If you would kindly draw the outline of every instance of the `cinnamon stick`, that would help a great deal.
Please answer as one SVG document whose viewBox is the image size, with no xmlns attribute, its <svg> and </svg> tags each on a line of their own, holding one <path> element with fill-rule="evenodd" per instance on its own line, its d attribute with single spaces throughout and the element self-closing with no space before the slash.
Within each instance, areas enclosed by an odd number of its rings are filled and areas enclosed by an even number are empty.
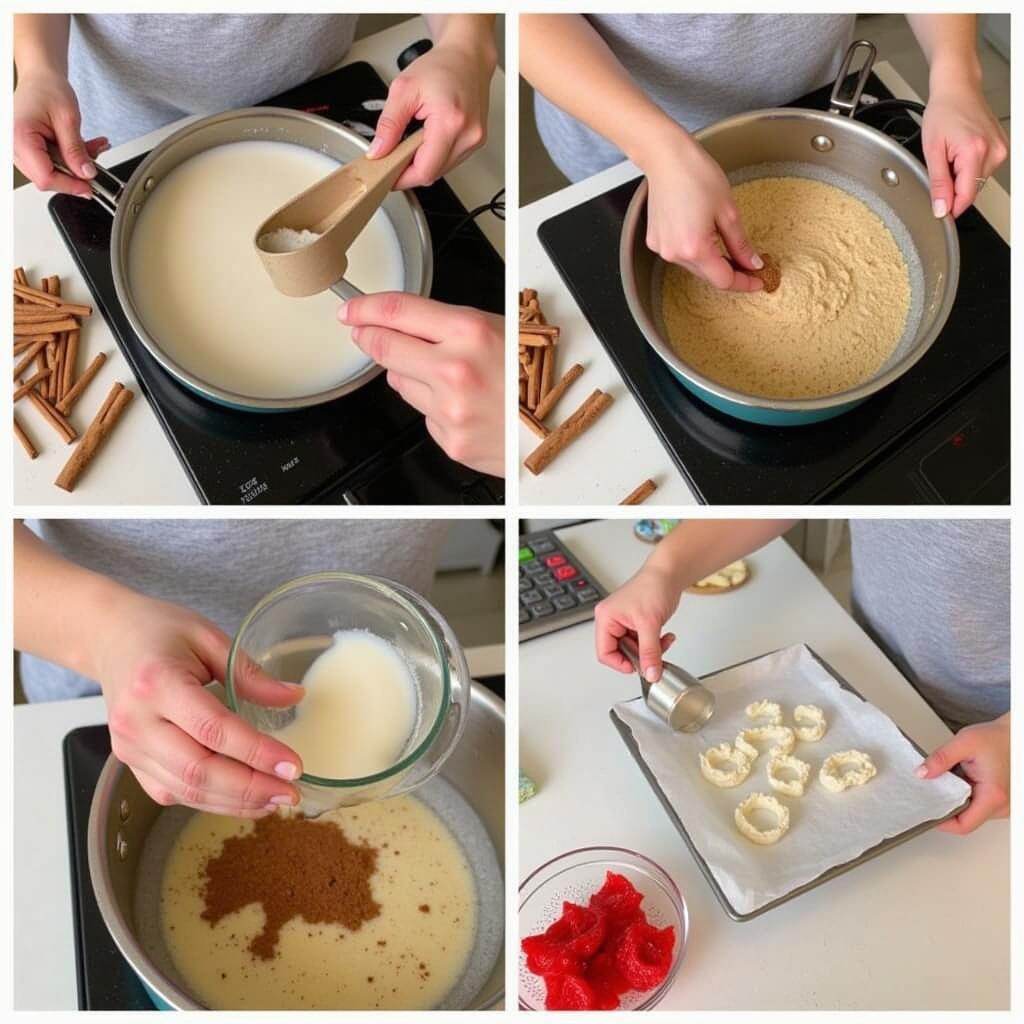
<svg viewBox="0 0 1024 1024">
<path fill-rule="evenodd" d="M 22 358 L 16 365 L 13 372 L 14 379 L 17 379 L 26 369 L 39 352 L 45 349 L 47 343 L 50 339 L 43 337 L 44 338 L 35 339 L 28 349 L 24 352 Z"/>
<path fill-rule="evenodd" d="M 611 396 L 597 388 L 581 406 L 546 438 L 524 461 L 526 468 L 535 475 L 540 474 L 569 444 L 583 433 L 612 403 Z"/>
<path fill-rule="evenodd" d="M 583 368 L 581 364 L 577 363 L 571 366 L 548 392 L 533 411 L 538 420 L 543 421 L 572 384 L 583 374 Z"/>
<path fill-rule="evenodd" d="M 33 460 L 38 456 L 38 452 L 30 439 L 15 415 L 13 419 L 13 426 L 15 435 L 30 459 Z"/>
<path fill-rule="evenodd" d="M 94 358 L 72 387 L 55 406 L 62 415 L 67 415 L 71 408 L 105 363 L 106 359 L 106 354 L 100 351 Z"/>
<path fill-rule="evenodd" d="M 525 322 L 520 324 L 519 331 L 521 337 L 524 334 L 540 335 L 545 337 L 557 339 L 560 334 L 560 329 L 556 326 L 537 323 Z"/>
<path fill-rule="evenodd" d="M 541 350 L 542 359 L 540 389 L 539 394 L 539 401 L 542 401 L 550 391 L 553 385 L 553 381 L 556 356 L 556 351 L 554 347 L 551 347 Z"/>
<path fill-rule="evenodd" d="M 61 391 L 61 399 L 65 399 L 75 383 L 75 373 L 81 332 L 77 329 L 68 333 L 66 346 L 63 377 Z"/>
<path fill-rule="evenodd" d="M 537 290 L 530 288 L 525 288 L 520 291 L 520 305 L 525 305 L 532 301 L 536 301 L 538 297 Z"/>
<path fill-rule="evenodd" d="M 629 505 L 638 505 L 642 503 L 653 494 L 657 486 L 653 480 L 647 479 L 619 503 L 624 506 Z"/>
<path fill-rule="evenodd" d="M 50 309 L 39 306 L 30 306 L 19 308 L 15 308 L 13 316 L 15 326 L 24 323 L 44 323 L 58 321 L 68 316 L 58 309 Z"/>
<path fill-rule="evenodd" d="M 76 329 L 79 325 L 77 320 L 69 317 L 58 320 L 47 322 L 25 322 L 16 324 L 15 329 L 17 336 L 22 337 L 36 336 L 47 334 L 55 334 L 63 331 Z"/>
<path fill-rule="evenodd" d="M 541 360 L 538 353 L 534 353 L 533 358 L 528 368 L 529 372 L 527 384 L 527 406 L 531 411 L 536 408 L 539 401 L 539 391 L 541 371 Z"/>
<path fill-rule="evenodd" d="M 37 373 L 14 391 L 13 398 L 13 402 L 16 403 L 34 389 L 36 385 L 50 377 L 53 370 L 49 368 Z"/>
<path fill-rule="evenodd" d="M 519 342 L 520 346 L 539 348 L 543 348 L 550 347 L 553 343 L 552 337 L 543 335 L 523 333 L 519 333 Z"/>
<path fill-rule="evenodd" d="M 133 397 L 133 392 L 119 383 L 115 383 L 103 404 L 55 482 L 57 486 L 69 492 L 73 490 L 78 481 L 112 431 L 118 420 Z"/>
<path fill-rule="evenodd" d="M 14 282 L 15 284 L 27 287 L 29 282 L 23 267 L 20 266 L 14 269 Z"/>
<path fill-rule="evenodd" d="M 50 308 L 59 310 L 70 315 L 86 318 L 92 316 L 92 308 L 87 305 L 66 302 L 37 289 L 15 284 L 14 293 L 30 302 Z"/>
<path fill-rule="evenodd" d="M 71 444 L 78 436 L 72 425 L 54 409 L 37 391 L 30 391 L 27 396 L 30 401 L 64 440 L 66 444 Z"/>
<path fill-rule="evenodd" d="M 525 405 L 519 404 L 519 416 L 523 423 L 535 434 L 542 439 L 546 438 L 550 434 L 550 430 L 533 415 Z"/>
</svg>

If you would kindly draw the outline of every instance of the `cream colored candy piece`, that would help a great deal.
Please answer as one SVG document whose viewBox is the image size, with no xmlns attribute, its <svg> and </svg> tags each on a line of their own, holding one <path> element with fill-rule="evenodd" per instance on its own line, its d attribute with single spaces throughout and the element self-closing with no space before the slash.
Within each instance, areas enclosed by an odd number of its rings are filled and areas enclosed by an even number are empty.
<svg viewBox="0 0 1024 1024">
<path fill-rule="evenodd" d="M 827 723 L 821 709 L 813 705 L 798 705 L 793 711 L 794 731 L 798 739 L 805 742 L 815 742 L 822 738 L 827 730 Z"/>
<path fill-rule="evenodd" d="M 749 728 L 741 731 L 736 738 L 735 746 L 753 761 L 759 757 L 759 752 L 752 741 L 774 740 L 775 744 L 768 751 L 770 756 L 788 755 L 794 751 L 796 739 L 794 731 L 789 726 L 771 725 Z"/>
<path fill-rule="evenodd" d="M 834 793 L 838 793 L 850 787 L 863 785 L 878 773 L 869 754 L 854 750 L 836 752 L 825 759 L 819 773 L 819 780 L 825 788 Z"/>
<path fill-rule="evenodd" d="M 749 840 L 760 845 L 770 845 L 776 843 L 789 830 L 790 816 L 789 809 L 773 796 L 756 791 L 743 800 L 736 809 L 734 817 L 737 829 Z M 768 810 L 776 816 L 776 826 L 766 829 L 759 829 L 748 818 L 749 813 L 755 810 Z"/>
<path fill-rule="evenodd" d="M 786 795 L 798 797 L 804 795 L 805 788 L 810 778 L 811 770 L 810 764 L 800 759 L 790 755 L 779 755 L 771 758 L 767 766 L 767 778 L 773 789 Z M 782 778 L 778 773 L 783 769 L 788 769 L 796 773 L 797 778 Z"/>
<path fill-rule="evenodd" d="M 752 720 L 764 719 L 768 725 L 781 726 L 783 717 L 781 706 L 776 701 L 762 700 L 748 705 L 745 710 L 746 716 Z"/>
<path fill-rule="evenodd" d="M 748 571 L 745 561 L 739 560 L 698 581 L 694 586 L 699 587 L 728 587 L 737 585 L 746 579 Z"/>
<path fill-rule="evenodd" d="M 699 756 L 701 774 L 711 783 L 722 788 L 730 788 L 738 785 L 746 779 L 750 772 L 752 763 L 748 756 L 741 751 L 734 749 L 727 741 L 703 751 Z M 724 767 L 729 764 L 733 767 Z"/>
</svg>

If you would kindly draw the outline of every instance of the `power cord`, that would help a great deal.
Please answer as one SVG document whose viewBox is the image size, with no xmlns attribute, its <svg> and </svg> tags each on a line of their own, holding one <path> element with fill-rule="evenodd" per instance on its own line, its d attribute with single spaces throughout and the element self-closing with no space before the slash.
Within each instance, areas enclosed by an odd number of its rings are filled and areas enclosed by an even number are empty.
<svg viewBox="0 0 1024 1024">
<path fill-rule="evenodd" d="M 505 189 L 501 188 L 488 202 L 469 211 L 461 217 L 438 248 L 434 257 L 439 257 L 464 228 L 485 213 L 490 212 L 501 221 L 505 221 Z"/>
</svg>

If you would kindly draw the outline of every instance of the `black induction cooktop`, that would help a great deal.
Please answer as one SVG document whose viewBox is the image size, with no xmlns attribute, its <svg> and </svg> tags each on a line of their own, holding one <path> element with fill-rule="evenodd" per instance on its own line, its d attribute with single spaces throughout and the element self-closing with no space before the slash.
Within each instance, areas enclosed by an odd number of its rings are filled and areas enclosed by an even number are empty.
<svg viewBox="0 0 1024 1024">
<path fill-rule="evenodd" d="M 77 988 L 79 1010 L 155 1010 L 144 987 L 115 944 L 103 920 L 94 895 L 88 866 L 87 837 L 89 813 L 94 792 L 101 772 L 111 752 L 109 732 L 106 726 L 77 727 L 66 735 L 63 744 L 66 807 L 73 910 Z M 504 700 L 506 679 L 500 675 L 477 680 Z"/>
<path fill-rule="evenodd" d="M 504 501 L 503 482 L 450 461 L 427 434 L 423 417 L 388 388 L 383 374 L 350 395 L 308 410 L 264 414 L 235 411 L 205 400 L 180 385 L 151 357 L 132 330 L 115 296 L 109 254 L 112 218 L 96 204 L 58 194 L 49 202 L 50 213 L 201 501 L 216 504 L 348 503 L 353 504 L 492 504 Z M 504 308 L 504 263 L 446 183 L 415 190 L 429 224 L 434 254 L 433 298 L 501 314 Z M 368 63 L 353 63 L 271 99 L 264 104 L 310 111 L 329 119 L 372 130 L 387 88 Z M 124 181 L 144 157 L 140 156 L 110 169 Z"/>
<path fill-rule="evenodd" d="M 961 257 L 959 288 L 949 321 L 927 354 L 903 377 L 855 409 L 832 420 L 801 427 L 777 428 L 744 423 L 711 408 L 682 388 L 647 343 L 628 311 L 619 272 L 619 239 L 626 210 L 640 179 L 633 180 L 546 221 L 538 229 L 543 246 L 674 462 L 699 500 L 711 504 L 799 504 L 822 502 L 865 504 L 1008 504 L 1010 495 L 1010 248 L 974 208 L 957 220 Z M 827 110 L 831 86 L 796 100 L 792 105 Z M 865 92 L 880 99 L 892 96 L 873 75 Z M 909 137 L 907 147 L 921 159 L 919 142 Z"/>
</svg>

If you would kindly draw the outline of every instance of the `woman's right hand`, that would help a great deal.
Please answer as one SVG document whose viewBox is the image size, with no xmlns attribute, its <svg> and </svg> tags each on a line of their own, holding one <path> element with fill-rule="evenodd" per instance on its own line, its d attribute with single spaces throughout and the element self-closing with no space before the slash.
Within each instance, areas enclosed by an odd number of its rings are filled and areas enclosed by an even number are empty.
<svg viewBox="0 0 1024 1024">
<path fill-rule="evenodd" d="M 92 664 L 107 704 L 113 754 L 132 770 L 145 792 L 160 805 L 183 804 L 208 812 L 259 818 L 280 806 L 298 804 L 299 794 L 290 782 L 301 774 L 301 760 L 289 747 L 255 730 L 204 688 L 209 681 L 225 681 L 230 640 L 211 622 L 186 609 L 127 591 L 116 595 L 115 606 L 105 609 L 104 620 L 111 623 L 109 635 L 96 636 L 98 653 Z M 244 663 L 241 689 L 250 699 L 279 708 L 292 705 L 302 698 L 302 687 L 273 680 L 252 663 Z"/>
<path fill-rule="evenodd" d="M 94 160 L 99 154 L 110 148 L 108 140 L 102 136 L 83 142 L 80 132 L 80 113 L 77 98 L 66 77 L 54 70 L 31 71 L 20 77 L 13 98 L 14 162 L 17 168 L 42 191 L 55 191 L 89 198 L 91 193 L 87 180 L 96 176 Z M 47 151 L 47 142 L 56 144 L 65 165 L 76 177 L 56 170 Z"/>
<path fill-rule="evenodd" d="M 763 286 L 760 279 L 742 271 L 762 269 L 763 263 L 746 234 L 727 179 L 723 171 L 707 152 L 682 129 L 672 123 L 656 140 L 639 162 L 647 177 L 649 189 L 646 245 L 666 261 L 681 265 L 719 289 L 746 292 L 759 291 Z M 732 263 L 723 256 L 718 239 L 723 243 Z"/>
<path fill-rule="evenodd" d="M 600 663 L 623 673 L 632 673 L 635 669 L 619 648 L 619 640 L 627 634 L 636 638 L 642 672 L 646 681 L 655 682 L 661 677 L 663 655 L 676 639 L 674 634 L 661 635 L 661 629 L 677 608 L 681 595 L 679 587 L 668 575 L 648 563 L 620 588 L 598 604 L 595 611 L 595 636 L 597 657 Z"/>
</svg>

